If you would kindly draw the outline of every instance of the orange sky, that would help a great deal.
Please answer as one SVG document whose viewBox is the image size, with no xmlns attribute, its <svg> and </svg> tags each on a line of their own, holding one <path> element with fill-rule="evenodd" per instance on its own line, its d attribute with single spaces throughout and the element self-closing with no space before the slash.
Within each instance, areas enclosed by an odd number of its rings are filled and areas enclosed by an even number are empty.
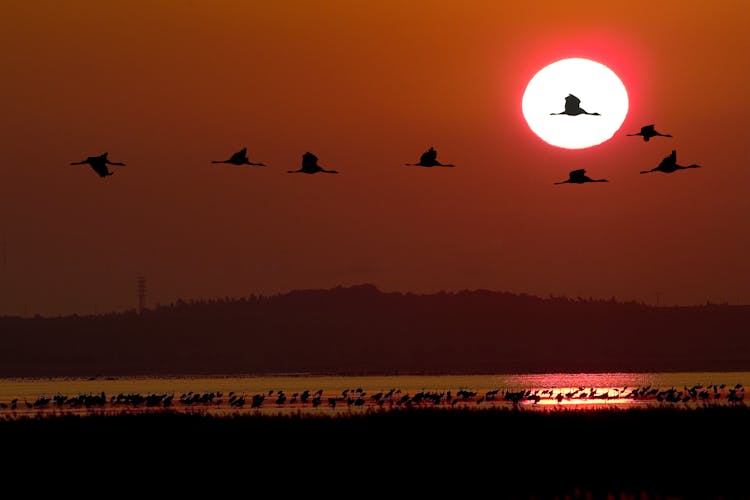
<svg viewBox="0 0 750 500">
<path fill-rule="evenodd" d="M 744 0 L 715 2 L 691 1 L 563 2 L 403 1 L 254 2 L 240 1 L 5 1 L 0 24 L 1 91 L 0 238 L 7 241 L 7 262 L 1 270 L 0 313 L 83 313 L 135 307 L 136 275 L 147 275 L 150 304 L 184 298 L 231 296 L 370 282 L 384 289 L 419 292 L 478 288 L 654 301 L 660 291 L 662 303 L 750 302 L 750 230 L 750 129 L 746 124 L 750 101 L 750 10 Z M 601 146 L 579 151 L 555 149 L 534 136 L 521 117 L 520 102 L 525 85 L 539 68 L 562 57 L 590 57 L 617 71 L 630 93 L 631 109 L 619 134 Z M 67 167 L 67 163 L 105 152 L 128 165 L 102 180 L 87 167 Z M 702 170 L 641 176 L 638 171 L 655 166 L 674 147 L 681 163 L 705 165 Z M 308 149 L 341 175 L 286 175 Z M 208 165 L 245 146 L 265 170 Z M 404 168 L 431 145 L 457 169 Z M 552 186 L 577 167 L 611 180 L 609 184 Z M 651 121 L 676 137 L 646 142 L 624 135 Z"/>
</svg>

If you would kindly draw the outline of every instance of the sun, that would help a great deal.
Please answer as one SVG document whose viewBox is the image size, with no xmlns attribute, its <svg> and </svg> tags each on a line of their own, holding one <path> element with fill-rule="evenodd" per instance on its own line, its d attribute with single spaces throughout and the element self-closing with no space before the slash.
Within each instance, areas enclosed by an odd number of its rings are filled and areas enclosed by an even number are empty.
<svg viewBox="0 0 750 500">
<path fill-rule="evenodd" d="M 544 141 L 554 146 L 570 149 L 580 149 L 595 146 L 609 140 L 619 129 L 627 114 L 629 101 L 627 91 L 623 83 L 613 71 L 604 65 L 591 60 L 579 58 L 571 58 L 557 61 L 543 68 L 529 81 L 522 99 L 522 112 L 531 130 Z M 551 114 L 565 112 L 578 114 Z"/>
</svg>

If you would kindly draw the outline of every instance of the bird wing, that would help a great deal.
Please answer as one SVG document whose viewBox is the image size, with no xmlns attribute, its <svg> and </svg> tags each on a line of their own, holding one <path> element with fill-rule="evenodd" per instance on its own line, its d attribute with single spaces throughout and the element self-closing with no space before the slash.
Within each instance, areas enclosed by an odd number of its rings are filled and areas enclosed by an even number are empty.
<svg viewBox="0 0 750 500">
<path fill-rule="evenodd" d="M 246 149 L 242 149 L 242 150 L 233 154 L 230 159 L 229 162 L 235 162 L 240 163 L 244 161 L 246 157 Z"/>
<path fill-rule="evenodd" d="M 93 162 L 95 163 L 91 163 L 91 168 L 101 177 L 105 177 L 109 175 L 110 175 L 109 169 L 107 168 L 106 164 L 105 164 L 98 162 Z"/>
<path fill-rule="evenodd" d="M 673 166 L 676 164 L 676 150 L 673 150 L 671 154 L 667 156 L 662 160 L 657 168 L 659 168 Z"/>
<path fill-rule="evenodd" d="M 316 167 L 317 165 L 318 158 L 313 154 L 308 152 L 308 153 L 303 154 L 302 159 L 302 168 L 305 168 Z"/>
<path fill-rule="evenodd" d="M 576 107 L 580 105 L 581 100 L 572 94 L 570 94 L 565 98 L 566 104 L 570 104 L 576 106 Z"/>
<path fill-rule="evenodd" d="M 579 114 L 580 110 L 581 110 L 580 105 L 580 99 L 579 99 L 571 94 L 565 99 L 565 113 L 570 115 L 574 115 Z"/>
<path fill-rule="evenodd" d="M 571 171 L 569 174 L 570 179 L 580 179 L 585 177 L 585 169 L 579 169 L 577 170 Z"/>
<path fill-rule="evenodd" d="M 420 163 L 423 164 L 430 164 L 434 163 L 436 159 L 437 153 L 436 151 L 431 149 L 423 153 L 420 157 Z"/>
</svg>

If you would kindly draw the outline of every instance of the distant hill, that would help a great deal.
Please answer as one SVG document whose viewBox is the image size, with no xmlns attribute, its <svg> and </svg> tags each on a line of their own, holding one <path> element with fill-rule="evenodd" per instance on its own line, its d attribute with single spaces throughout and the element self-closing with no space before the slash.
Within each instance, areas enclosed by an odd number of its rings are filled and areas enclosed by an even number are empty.
<svg viewBox="0 0 750 500">
<path fill-rule="evenodd" d="M 533 372 L 750 370 L 750 306 L 711 305 L 692 307 L 653 307 L 636 303 L 537 297 L 481 290 L 423 295 L 382 292 L 370 284 L 345 288 L 296 291 L 276 296 L 189 302 L 182 301 L 138 315 L 134 312 L 85 317 L 33 318 L 0 317 L 0 376 L 65 376 L 167 374 L 374 373 L 512 373 Z"/>
</svg>

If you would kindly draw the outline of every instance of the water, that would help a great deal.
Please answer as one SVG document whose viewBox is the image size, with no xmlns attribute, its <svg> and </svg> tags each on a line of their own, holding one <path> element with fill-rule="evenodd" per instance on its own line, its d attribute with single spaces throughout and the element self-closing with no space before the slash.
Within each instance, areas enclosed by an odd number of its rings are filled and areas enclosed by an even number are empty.
<svg viewBox="0 0 750 500">
<path fill-rule="evenodd" d="M 498 388 L 502 390 L 530 390 L 581 387 L 611 388 L 627 386 L 631 387 L 651 385 L 665 388 L 712 384 L 750 385 L 750 372 L 686 372 L 682 373 L 585 373 L 575 374 L 561 373 L 512 375 L 456 375 L 352 376 L 234 376 L 190 377 L 135 377 L 87 379 L 77 378 L 0 379 L 0 401 L 16 398 L 35 398 L 40 395 L 91 393 L 104 392 L 108 394 L 137 392 L 144 393 L 168 392 L 173 393 L 216 391 L 254 393 L 280 389 L 290 393 L 307 389 L 339 392 L 348 388 L 361 388 L 367 392 L 385 391 L 394 388 L 407 392 L 467 389 L 482 391 Z"/>
<path fill-rule="evenodd" d="M 656 403 L 656 394 L 638 399 L 623 397 L 634 389 L 649 387 L 664 390 L 674 388 L 682 393 L 685 388 L 726 384 L 724 389 L 710 389 L 710 397 L 706 400 L 692 399 L 690 403 L 704 402 L 719 403 L 727 401 L 728 391 L 737 384 L 750 385 L 750 372 L 690 372 L 686 373 L 610 373 L 495 375 L 383 376 L 367 376 L 355 377 L 298 375 L 294 376 L 170 377 L 136 377 L 87 379 L 67 378 L 23 379 L 0 379 L 0 402 L 7 406 L 14 399 L 18 399 L 16 412 L 36 412 L 56 409 L 52 403 L 44 407 L 27 408 L 26 402 L 33 404 L 41 396 L 92 394 L 105 393 L 108 399 L 117 394 L 174 394 L 174 409 L 237 410 L 229 404 L 229 393 L 244 394 L 248 400 L 246 410 L 253 395 L 266 394 L 263 410 L 312 410 L 310 403 L 291 403 L 291 396 L 295 393 L 323 391 L 319 410 L 329 407 L 328 398 L 339 398 L 338 409 L 349 406 L 341 393 L 348 389 L 352 391 L 346 395 L 353 401 L 360 398 L 359 388 L 365 393 L 361 408 L 370 408 L 377 405 L 371 398 L 375 394 L 397 389 L 386 408 L 405 395 L 423 392 L 445 394 L 450 390 L 454 398 L 458 390 L 474 391 L 476 395 L 460 400 L 459 404 L 485 407 L 511 404 L 502 398 L 506 391 L 531 391 L 541 395 L 538 405 L 599 405 Z M 209 404 L 184 405 L 179 403 L 180 396 L 189 393 L 222 393 L 223 397 L 217 397 Z M 482 399 L 486 392 L 498 389 L 498 397 Z M 288 398 L 278 405 L 276 399 L 281 389 Z M 535 402 L 524 399 L 521 403 L 536 406 Z M 0 413 L 7 413 L 11 408 L 1 408 Z M 441 399 L 441 405 L 447 406 L 446 401 Z M 111 408 L 110 403 L 102 408 Z M 64 404 L 57 407 L 67 409 Z"/>
</svg>

